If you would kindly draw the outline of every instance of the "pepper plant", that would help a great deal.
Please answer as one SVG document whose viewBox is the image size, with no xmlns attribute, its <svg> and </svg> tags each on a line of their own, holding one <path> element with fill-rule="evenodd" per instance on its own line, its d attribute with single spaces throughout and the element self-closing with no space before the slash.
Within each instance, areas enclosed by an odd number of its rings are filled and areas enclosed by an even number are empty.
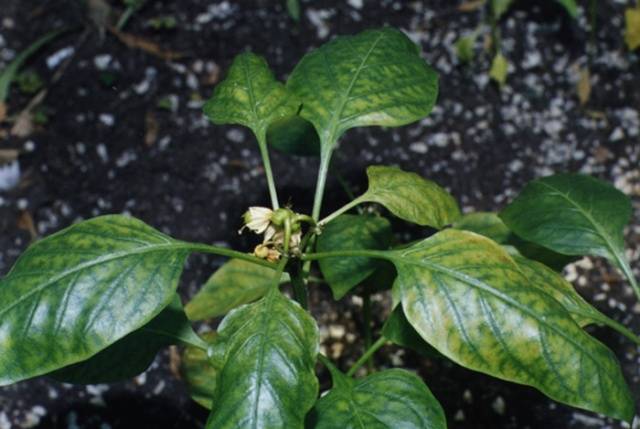
<svg viewBox="0 0 640 429">
<path fill-rule="evenodd" d="M 630 199 L 610 185 L 585 175 L 561 174 L 532 181 L 502 212 L 461 214 L 455 199 L 442 187 L 414 173 L 387 166 L 368 167 L 368 190 L 334 213 L 322 213 L 322 201 L 332 155 L 345 131 L 357 126 L 397 127 L 424 118 L 435 104 L 438 88 L 437 73 L 421 58 L 419 48 L 400 31 L 384 28 L 336 39 L 305 55 L 284 84 L 275 80 L 264 59 L 248 52 L 238 56 L 204 109 L 215 124 L 241 124 L 253 130 L 263 159 L 272 205 L 248 208 L 243 229 L 259 234 L 262 242 L 250 253 L 174 239 L 133 218 L 115 214 L 82 221 L 31 245 L 0 282 L 0 386 L 42 375 L 73 383 L 109 382 L 129 378 L 145 370 L 161 348 L 171 344 L 184 345 L 183 372 L 194 399 L 211 410 L 206 428 L 446 428 L 443 410 L 422 379 L 406 369 L 365 369 L 364 365 L 384 344 L 393 343 L 505 380 L 534 387 L 556 401 L 630 422 L 636 410 L 615 354 L 583 329 L 589 324 L 607 325 L 638 345 L 640 340 L 627 328 L 604 315 L 582 299 L 557 270 L 581 254 L 609 258 L 640 294 L 624 251 L 623 228 L 630 220 Z M 367 339 L 367 348 L 351 368 L 342 368 L 320 353 L 319 328 L 308 309 L 307 288 L 318 287 L 320 278 L 329 285 L 336 301 L 354 293 L 372 294 L 391 289 L 394 306 L 377 340 Z M 312 213 L 306 214 L 280 205 L 269 159 L 269 145 L 295 153 L 320 153 L 319 170 Z M 195 251 L 229 257 L 184 309 L 176 291 L 185 259 Z M 389 216 L 438 231 L 408 245 L 395 241 Z M 194 321 L 224 316 L 216 331 L 199 336 L 191 326 Z M 327 366 L 332 378 L 332 389 L 319 398 L 318 365 Z M 360 205 L 376 205 L 379 215 L 351 211 Z M 294 299 L 282 291 L 290 283 Z"/>
</svg>

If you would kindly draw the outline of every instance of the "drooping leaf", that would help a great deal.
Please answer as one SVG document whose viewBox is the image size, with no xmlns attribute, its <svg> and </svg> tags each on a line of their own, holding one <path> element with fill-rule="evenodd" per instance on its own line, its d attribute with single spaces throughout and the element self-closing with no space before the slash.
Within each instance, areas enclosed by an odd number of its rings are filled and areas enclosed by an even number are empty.
<svg viewBox="0 0 640 429">
<path fill-rule="evenodd" d="M 475 213 L 470 213 L 465 215 L 453 224 L 453 228 L 474 232 L 489 238 L 498 243 L 511 247 L 513 251 L 529 259 L 540 262 L 549 267 L 557 271 L 561 271 L 566 265 L 576 260 L 575 257 L 560 254 L 549 249 L 522 239 L 511 232 L 496 213 L 486 212 L 479 212 Z"/>
<path fill-rule="evenodd" d="M 189 393 L 194 401 L 206 408 L 210 410 L 212 406 L 213 397 L 215 393 L 217 376 L 219 369 L 213 360 L 209 358 L 206 351 L 196 347 L 188 346 L 183 352 L 181 361 L 180 372 L 188 388 Z M 203 339 L 209 343 L 213 343 L 217 335 L 214 331 L 202 335 Z"/>
<path fill-rule="evenodd" d="M 317 240 L 316 249 L 319 252 L 342 250 L 369 249 L 383 250 L 389 247 L 392 235 L 390 222 L 382 217 L 377 216 L 355 215 L 343 214 L 326 225 Z M 349 258 L 341 257 L 339 258 L 327 258 L 319 261 L 319 265 L 325 279 L 331 288 L 335 299 L 340 299 L 350 290 L 359 284 L 372 274 L 379 265 L 379 261 L 371 258 L 361 257 L 353 257 Z"/>
<path fill-rule="evenodd" d="M 566 255 L 592 255 L 606 257 L 622 270 L 637 291 L 639 291 L 624 252 L 624 243 L 623 228 L 629 221 L 631 214 L 631 204 L 629 198 L 610 184 L 586 175 L 574 174 L 559 174 L 535 180 L 527 184 L 517 198 L 500 213 L 500 217 L 513 232 L 522 238 Z"/>
<path fill-rule="evenodd" d="M 300 156 L 320 156 L 320 142 L 316 131 L 312 124 L 298 115 L 294 115 L 273 121 L 267 131 L 267 141 L 270 146 L 284 153 Z"/>
<path fill-rule="evenodd" d="M 203 320 L 213 318 L 227 313 L 232 309 L 260 298 L 268 291 L 273 281 L 274 270 L 249 262 L 237 259 L 232 259 L 220 267 L 207 281 L 200 290 L 186 306 L 185 311 L 190 320 Z"/>
<path fill-rule="evenodd" d="M 8 275 L 0 280 L 0 385 L 9 384 L 49 372 L 89 358 L 130 333 L 144 326 L 164 309 L 173 299 L 183 264 L 189 253 L 190 245 L 170 238 L 136 219 L 111 214 L 79 223 L 37 242 L 28 248 L 18 260 Z"/>
<path fill-rule="evenodd" d="M 214 357 L 218 356 L 223 365 L 218 373 L 216 392 L 213 401 L 213 410 L 207 423 L 207 429 L 220 428 L 302 428 L 306 414 L 314 404 L 318 390 L 318 382 L 314 372 L 314 368 L 319 346 L 319 333 L 314 319 L 296 303 L 285 297 L 274 287 L 261 300 L 234 310 L 226 316 L 219 328 L 218 337 L 212 348 Z"/>
<path fill-rule="evenodd" d="M 63 382 L 79 384 L 87 384 L 110 383 L 131 378 L 143 372 L 150 366 L 158 352 L 165 347 L 174 344 L 191 344 L 195 347 L 206 348 L 207 344 L 195 334 L 185 314 L 179 297 L 176 295 L 172 302 L 157 316 L 144 326 L 112 344 L 87 360 L 73 364 L 50 374 L 55 379 Z"/>
<path fill-rule="evenodd" d="M 414 173 L 403 171 L 396 167 L 378 166 L 370 166 L 367 170 L 369 188 L 364 194 L 356 199 L 360 202 L 373 202 L 381 204 L 397 217 L 410 222 L 439 229 L 456 221 L 460 216 L 460 211 L 456 202 L 448 192 L 433 182 L 426 180 Z"/>
<path fill-rule="evenodd" d="M 447 229 L 407 249 L 390 253 L 399 272 L 394 288 L 399 291 L 405 316 L 422 338 L 444 355 L 462 366 L 500 378 L 535 387 L 557 401 L 628 421 L 634 416 L 634 403 L 615 357 L 609 349 L 583 331 L 564 307 L 550 295 L 531 285 L 512 258 L 497 244 L 486 238 L 470 232 Z"/>
<path fill-rule="evenodd" d="M 64 33 L 65 30 L 57 30 L 48 33 L 41 37 L 17 55 L 4 69 L 0 70 L 0 102 L 6 101 L 9 93 L 9 89 L 12 82 L 15 78 L 18 71 L 27 60 L 45 45 L 53 40 L 60 35 Z"/>
<path fill-rule="evenodd" d="M 228 72 L 226 79 L 217 85 L 212 96 L 204 106 L 204 112 L 214 124 L 236 124 L 243 125 L 253 130 L 256 135 L 265 134 L 270 122 L 296 114 L 300 105 L 299 100 L 288 91 L 283 84 L 275 79 L 265 59 L 252 53 L 243 53 L 236 57 Z"/>
<path fill-rule="evenodd" d="M 424 356 L 431 357 L 443 357 L 440 353 L 427 343 L 421 337 L 406 319 L 401 305 L 397 305 L 388 318 L 382 328 L 382 335 L 387 339 L 393 343 L 400 346 L 411 349 Z"/>
<path fill-rule="evenodd" d="M 640 6 L 634 8 L 629 8 L 625 10 L 625 41 L 627 45 L 628 49 L 632 51 L 640 47 Z"/>
<path fill-rule="evenodd" d="M 491 67 L 489 73 L 490 77 L 499 84 L 500 87 L 504 86 L 507 80 L 509 63 L 505 56 L 499 52 L 493 58 Z"/>
<path fill-rule="evenodd" d="M 341 135 L 350 128 L 361 126 L 401 126 L 423 118 L 431 111 L 437 96 L 437 75 L 420 56 L 419 48 L 403 33 L 390 27 L 361 32 L 354 36 L 341 36 L 304 56 L 295 68 L 287 81 L 287 87 L 302 100 L 301 115 L 314 124 L 323 146 L 330 150 Z"/>
<path fill-rule="evenodd" d="M 567 12 L 572 18 L 576 18 L 578 13 L 577 6 L 577 4 L 575 0 L 556 0 Z"/>
<path fill-rule="evenodd" d="M 405 370 L 399 369 L 392 369 L 376 372 L 364 378 L 355 380 L 339 372 L 335 367 L 330 366 L 333 380 L 333 387 L 326 395 L 319 399 L 307 419 L 307 429 L 395 429 L 399 428 L 414 429 L 443 429 L 447 428 L 444 412 L 438 401 L 419 377 Z"/>
</svg>

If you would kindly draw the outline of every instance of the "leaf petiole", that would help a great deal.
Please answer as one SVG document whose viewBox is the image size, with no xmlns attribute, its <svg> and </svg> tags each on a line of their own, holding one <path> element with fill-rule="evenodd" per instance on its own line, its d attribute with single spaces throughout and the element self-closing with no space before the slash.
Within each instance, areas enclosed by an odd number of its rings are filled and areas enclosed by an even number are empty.
<svg viewBox="0 0 640 429">
<path fill-rule="evenodd" d="M 276 189 L 270 161 L 269 153 L 267 145 L 266 136 L 266 132 L 262 130 L 258 132 L 257 131 L 256 135 L 260 152 L 262 159 L 268 186 L 271 201 L 273 210 L 277 210 L 279 207 L 279 202 Z"/>
<path fill-rule="evenodd" d="M 350 210 L 358 205 L 363 202 L 359 197 L 358 197 L 332 213 L 319 221 L 319 225 L 324 225 L 328 223 L 337 217 L 346 212 Z"/>
</svg>

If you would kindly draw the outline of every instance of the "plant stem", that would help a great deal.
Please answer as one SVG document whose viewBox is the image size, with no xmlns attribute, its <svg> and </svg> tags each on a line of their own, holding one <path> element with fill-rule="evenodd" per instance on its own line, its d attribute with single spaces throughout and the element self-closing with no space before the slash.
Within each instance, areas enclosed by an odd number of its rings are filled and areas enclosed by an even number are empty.
<svg viewBox="0 0 640 429">
<path fill-rule="evenodd" d="M 337 217 L 353 208 L 359 204 L 363 201 L 358 197 L 324 218 L 318 222 L 320 225 L 324 225 Z"/>
<path fill-rule="evenodd" d="M 640 286 L 637 282 L 631 268 L 629 264 L 625 258 L 624 255 L 620 255 L 619 252 L 614 251 L 614 255 L 615 255 L 618 267 L 620 268 L 625 276 L 628 280 L 638 299 L 640 300 Z"/>
<path fill-rule="evenodd" d="M 322 150 L 321 157 L 316 186 L 312 214 L 314 220 L 318 221 L 320 215 L 323 197 L 326 183 L 326 179 L 331 159 L 332 152 L 332 148 Z M 326 148 L 326 145 L 322 146 Z"/>
<path fill-rule="evenodd" d="M 322 252 L 306 254 L 301 255 L 301 259 L 305 261 L 310 261 L 322 259 L 326 258 L 341 257 L 368 257 L 380 259 L 385 259 L 389 260 L 392 259 L 388 252 L 382 251 L 362 249 L 358 249 L 354 250 L 340 250 L 336 251 Z"/>
<path fill-rule="evenodd" d="M 372 346 L 372 335 L 371 324 L 372 320 L 371 309 L 371 297 L 369 293 L 365 293 L 363 297 L 363 332 L 365 348 L 368 349 Z M 369 371 L 373 371 L 373 362 L 370 358 L 366 361 Z"/>
<path fill-rule="evenodd" d="M 277 210 L 279 207 L 279 203 L 270 161 L 269 153 L 266 140 L 266 131 L 262 130 L 256 133 L 256 134 L 266 176 L 267 180 L 270 197 L 273 210 Z"/>
<path fill-rule="evenodd" d="M 347 373 L 347 376 L 353 376 L 357 370 L 369 360 L 373 355 L 376 351 L 386 344 L 387 338 L 381 337 L 370 347 L 366 350 L 364 354 L 357 360 Z"/>
</svg>

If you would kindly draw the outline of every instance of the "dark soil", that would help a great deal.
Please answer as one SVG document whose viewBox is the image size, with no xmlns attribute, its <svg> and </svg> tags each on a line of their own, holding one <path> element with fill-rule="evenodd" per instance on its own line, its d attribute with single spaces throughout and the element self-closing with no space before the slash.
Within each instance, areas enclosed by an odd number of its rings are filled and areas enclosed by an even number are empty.
<svg viewBox="0 0 640 429">
<path fill-rule="evenodd" d="M 581 171 L 613 182 L 633 199 L 635 215 L 626 237 L 637 276 L 640 265 L 640 114 L 640 57 L 623 49 L 622 12 L 633 1 L 598 2 L 597 50 L 591 62 L 593 88 L 590 102 L 582 108 L 575 93 L 579 66 L 586 64 L 587 20 L 584 9 L 573 23 L 553 1 L 520 2 L 502 21 L 504 51 L 514 67 L 502 92 L 488 80 L 489 57 L 483 53 L 468 68 L 457 63 L 454 46 L 457 37 L 476 28 L 480 14 L 459 12 L 454 1 L 325 1 L 303 2 L 302 22 L 295 24 L 284 10 L 284 1 L 152 1 L 133 17 L 125 30 L 185 56 L 170 63 L 140 49 L 128 48 L 112 35 L 90 25 L 81 1 L 2 0 L 0 11 L 0 67 L 40 35 L 58 27 L 78 28 L 46 47 L 29 65 L 47 81 L 63 65 L 50 63 L 68 47 L 75 51 L 59 82 L 51 85 L 44 103 L 49 120 L 26 138 L 0 137 L 0 149 L 18 149 L 21 175 L 17 186 L 0 192 L 0 273 L 5 273 L 31 240 L 27 222 L 30 217 L 40 238 L 81 219 L 107 213 L 128 213 L 180 239 L 220 244 L 248 250 L 252 242 L 237 233 L 241 215 L 250 205 L 266 205 L 268 197 L 256 144 L 246 130 L 236 127 L 213 127 L 201 114 L 201 104 L 236 54 L 248 49 L 266 56 L 278 77 L 284 78 L 306 51 L 335 36 L 385 24 L 401 28 L 423 46 L 425 58 L 441 73 L 441 95 L 435 112 L 418 124 L 394 130 L 366 129 L 347 133 L 332 165 L 357 191 L 364 188 L 364 168 L 371 164 L 395 164 L 446 185 L 466 210 L 500 210 L 530 178 L 562 171 Z M 0 428 L 200 428 L 207 414 L 190 400 L 180 381 L 171 373 L 167 351 L 140 378 L 110 386 L 72 387 L 41 378 L 0 389 Z M 555 403 L 535 390 L 491 378 L 443 361 L 431 360 L 388 346 L 376 356 L 378 365 L 401 365 L 418 370 L 445 408 L 450 428 L 621 428 L 630 426 Z M 585 297 L 605 313 L 640 332 L 640 307 L 618 273 L 600 260 L 583 259 L 565 272 Z M 345 368 L 361 353 L 362 344 L 347 335 L 360 327 L 360 301 L 348 298 L 334 305 L 327 290 L 320 287 L 312 292 L 312 310 L 321 323 L 325 350 Z M 317 161 L 312 158 L 291 158 L 277 153 L 272 156 L 281 196 L 299 211 L 309 211 Z M 640 351 L 615 333 L 597 329 L 593 333 L 615 351 L 640 406 Z M 223 260 L 209 256 L 192 256 L 187 265 L 180 290 L 187 299 Z M 332 175 L 326 197 L 325 212 L 343 205 L 349 199 Z M 148 26 L 150 18 L 172 15 L 178 23 L 172 30 L 154 30 Z M 30 98 L 13 88 L 8 104 L 10 114 L 17 114 Z M 396 225 L 396 232 L 402 240 L 424 236 L 428 231 Z M 374 314 L 381 318 L 388 310 L 388 296 L 380 295 L 374 301 Z M 0 168 L 0 181 L 7 179 L 7 166 Z M 173 99 L 173 110 L 157 106 Z M 121 2 L 110 2 L 118 14 Z M 330 386 L 322 373 L 323 389 Z"/>
</svg>

